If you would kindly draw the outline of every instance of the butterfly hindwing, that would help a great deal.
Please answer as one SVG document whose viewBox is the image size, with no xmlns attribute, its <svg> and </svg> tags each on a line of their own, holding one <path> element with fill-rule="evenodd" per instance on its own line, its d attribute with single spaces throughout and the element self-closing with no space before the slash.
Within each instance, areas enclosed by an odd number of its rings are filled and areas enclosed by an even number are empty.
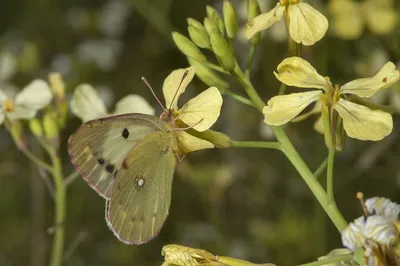
<svg viewBox="0 0 400 266">
<path fill-rule="evenodd" d="M 135 146 L 140 141 L 149 134 L 156 131 L 165 131 L 165 125 L 161 120 L 154 116 L 142 114 L 126 114 L 89 121 L 85 123 L 70 137 L 68 145 L 68 150 L 71 160 L 82 176 L 87 182 L 98 194 L 107 199 L 111 197 L 113 183 L 115 177 L 122 166 L 124 160 L 128 154 Z"/>
<path fill-rule="evenodd" d="M 106 202 L 106 219 L 110 228 L 121 241 L 128 244 L 141 244 L 150 240 L 156 236 L 161 229 L 168 215 L 171 199 L 171 193 L 172 181 L 177 158 L 171 148 L 172 144 L 172 136 L 170 132 L 169 133 L 158 131 L 150 134 L 138 144 L 128 155 L 116 177 L 113 188 L 111 200 Z"/>
</svg>

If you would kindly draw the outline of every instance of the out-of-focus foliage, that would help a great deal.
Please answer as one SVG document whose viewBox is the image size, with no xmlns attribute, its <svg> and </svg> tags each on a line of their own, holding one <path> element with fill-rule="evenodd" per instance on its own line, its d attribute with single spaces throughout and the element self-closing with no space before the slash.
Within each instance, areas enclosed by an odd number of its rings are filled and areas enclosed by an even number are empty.
<svg viewBox="0 0 400 266">
<path fill-rule="evenodd" d="M 104 202 L 80 177 L 69 186 L 67 197 L 66 248 L 65 265 L 140 265 L 144 266 L 161 265 L 163 259 L 160 253 L 162 246 L 172 243 L 208 250 L 217 255 L 225 255 L 261 263 L 270 261 L 278 265 L 293 265 L 314 260 L 333 249 L 341 246 L 340 236 L 298 174 L 283 156 L 276 151 L 263 149 L 213 149 L 190 154 L 178 165 L 174 180 L 170 215 L 160 235 L 148 244 L 140 246 L 128 246 L 120 243 L 108 229 L 104 219 Z M 187 17 L 202 21 L 206 15 L 205 5 L 210 5 L 222 13 L 223 1 L 199 0 L 194 1 L 178 0 L 102 0 L 18 1 L 3 1 L 0 11 L 0 86 L 2 90 L 14 93 L 34 79 L 47 79 L 48 73 L 54 71 L 61 72 L 67 89 L 66 94 L 69 99 L 77 84 L 88 83 L 96 87 L 108 110 L 122 97 L 129 94 L 138 94 L 147 99 L 159 114 L 161 110 L 141 79 L 143 75 L 149 80 L 158 96 L 162 97 L 162 81 L 171 70 L 188 66 L 186 59 L 173 45 L 171 31 L 178 31 L 187 35 Z M 0 265 L 46 265 L 52 241 L 51 232 L 54 202 L 36 168 L 18 152 L 6 130 L 0 126 Z M 355 196 L 357 191 L 363 191 L 366 197 L 383 196 L 400 203 L 400 172 L 399 117 L 395 112 L 393 132 L 384 141 L 373 143 L 348 139 L 344 149 L 335 159 L 335 197 L 338 206 L 348 222 L 361 215 Z M 361 76 L 373 76 L 387 61 L 400 62 L 400 25 L 399 21 L 389 33 L 377 35 L 366 26 L 357 40 L 343 40 L 329 28 L 325 37 L 312 47 L 303 47 L 303 54 L 320 73 L 329 73 L 331 80 L 341 84 Z M 264 100 L 276 95 L 280 84 L 272 73 L 287 54 L 283 24 L 279 23 L 263 33 L 255 58 L 252 76 L 255 87 Z M 235 140 L 261 140 L 271 136 L 256 111 L 225 96 L 221 116 L 213 128 L 225 133 Z M 323 136 L 312 130 L 313 119 L 298 123 L 290 123 L 285 126 L 286 131 L 311 169 L 316 169 L 327 155 Z M 236 50 L 241 66 L 246 63 L 248 47 L 244 37 L 244 26 L 247 21 L 245 0 L 232 0 L 240 20 Z M 67 173 L 74 170 L 66 153 L 68 136 L 80 125 L 80 120 L 71 115 L 62 137 L 63 166 Z M 374 99 L 381 104 L 392 104 L 399 111 L 399 85 L 389 91 L 382 92 Z M 309 0 L 330 21 L 337 18 L 337 14 L 327 7 L 332 0 Z M 183 96 L 182 103 L 200 93 L 206 86 L 196 77 Z M 262 13 L 270 10 L 277 3 L 261 0 Z M 390 7 L 400 21 L 400 2 Z M 235 82 L 231 82 L 232 90 L 239 91 Z M 69 249 L 76 241 L 80 244 L 74 249 Z M 297 92 L 295 88 L 289 88 L 287 92 Z"/>
</svg>

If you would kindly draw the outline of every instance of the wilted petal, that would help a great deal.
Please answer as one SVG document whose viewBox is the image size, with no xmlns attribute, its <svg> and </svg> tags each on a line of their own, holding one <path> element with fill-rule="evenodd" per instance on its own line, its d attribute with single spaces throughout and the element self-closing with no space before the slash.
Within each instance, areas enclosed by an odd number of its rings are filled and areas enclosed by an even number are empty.
<svg viewBox="0 0 400 266">
<path fill-rule="evenodd" d="M 176 134 L 177 138 L 180 148 L 184 154 L 195 151 L 205 149 L 214 148 L 214 145 L 210 142 L 193 136 L 183 131 L 177 131 Z"/>
<path fill-rule="evenodd" d="M 293 40 L 298 43 L 302 43 L 304 45 L 312 45 L 316 42 L 320 40 L 325 34 L 328 28 L 329 23 L 325 16 L 315 9 L 310 5 L 306 3 L 301 2 L 293 5 L 289 5 L 289 20 L 290 18 L 289 29 L 290 35 Z"/>
<path fill-rule="evenodd" d="M 130 113 L 139 113 L 153 115 L 155 114 L 155 111 L 153 107 L 142 97 L 138 95 L 127 95 L 117 102 L 115 110 L 113 114 L 114 115 Z"/>
<path fill-rule="evenodd" d="M 163 84 L 163 92 L 166 103 L 165 109 L 171 108 L 175 110 L 178 110 L 177 104 L 179 97 L 185 90 L 187 86 L 193 78 L 195 74 L 195 66 L 190 67 L 185 69 L 179 69 L 172 71 L 169 75 L 165 80 Z M 171 104 L 172 100 L 174 102 Z"/>
<path fill-rule="evenodd" d="M 299 57 L 290 57 L 285 59 L 279 64 L 277 68 L 277 72 L 274 73 L 278 80 L 290 86 L 305 88 L 318 88 L 326 90 L 330 82 L 320 75 L 316 70 L 310 63 L 303 59 Z"/>
<path fill-rule="evenodd" d="M 393 202 L 386 198 L 380 197 L 374 197 L 366 200 L 365 203 L 367 209 L 370 214 L 374 214 L 385 217 L 392 221 L 397 221 L 399 217 L 400 211 L 400 205 L 394 202 Z"/>
<path fill-rule="evenodd" d="M 354 138 L 362 140 L 371 140 L 375 141 L 383 139 L 386 136 L 392 131 L 393 125 L 392 116 L 389 114 L 380 110 L 372 110 L 367 107 L 347 101 L 341 98 L 333 107 L 339 114 L 343 120 L 343 125 L 346 132 L 348 136 Z"/>
<path fill-rule="evenodd" d="M 46 82 L 42 80 L 34 80 L 29 84 L 20 92 L 17 95 L 15 101 L 16 106 L 20 106 L 30 110 L 38 110 L 44 107 L 49 104 L 52 98 L 52 94 L 50 88 Z"/>
<path fill-rule="evenodd" d="M 87 84 L 83 84 L 78 86 L 75 90 L 71 100 L 70 105 L 72 113 L 78 117 L 84 122 L 95 119 L 107 116 L 107 112 L 105 106 L 103 102 L 100 98 L 97 92 L 91 85 Z"/>
<path fill-rule="evenodd" d="M 211 87 L 193 98 L 184 105 L 179 111 L 179 119 L 196 130 L 200 132 L 204 131 L 208 129 L 215 123 L 219 116 L 223 100 L 220 91 L 215 87 Z"/>
<path fill-rule="evenodd" d="M 392 62 L 387 62 L 376 75 L 370 78 L 363 78 L 351 81 L 343 85 L 340 90 L 342 94 L 355 94 L 361 97 L 369 97 L 373 95 L 380 90 L 390 87 L 398 82 L 400 78 L 400 74 L 396 67 Z"/>
<path fill-rule="evenodd" d="M 399 233 L 395 224 L 391 221 L 382 216 L 374 215 L 367 217 L 364 227 L 363 233 L 366 238 L 371 239 L 377 243 L 389 246 L 392 241 L 397 237 Z"/>
<path fill-rule="evenodd" d="M 281 3 L 277 3 L 277 5 L 270 11 L 266 13 L 264 13 L 256 17 L 250 22 L 246 25 L 245 31 L 245 35 L 247 39 L 250 39 L 252 36 L 260 31 L 264 30 L 268 28 L 278 21 L 282 19 L 283 14 L 284 10 L 284 7 L 279 4 Z"/>
<path fill-rule="evenodd" d="M 299 93 L 294 93 L 286 95 L 279 95 L 272 98 L 268 101 L 268 105 L 264 107 L 263 112 L 265 116 L 264 122 L 267 124 L 277 126 L 282 125 L 286 123 L 291 120 L 307 107 L 311 103 L 319 100 L 322 93 L 322 91 L 314 91 Z"/>
<path fill-rule="evenodd" d="M 179 266 L 194 266 L 204 264 L 199 261 L 209 262 L 208 266 L 209 265 L 216 261 L 216 257 L 208 251 L 200 249 L 196 249 L 179 245 L 175 245 L 171 244 L 172 245 L 167 245 L 163 247 L 162 252 L 162 256 L 165 256 L 165 261 Z"/>
<path fill-rule="evenodd" d="M 362 216 L 357 219 L 353 222 L 349 224 L 347 228 L 342 232 L 342 245 L 346 247 L 353 251 L 363 246 L 363 245 L 365 241 L 365 237 L 363 234 L 363 230 L 365 222 L 365 217 Z"/>
</svg>

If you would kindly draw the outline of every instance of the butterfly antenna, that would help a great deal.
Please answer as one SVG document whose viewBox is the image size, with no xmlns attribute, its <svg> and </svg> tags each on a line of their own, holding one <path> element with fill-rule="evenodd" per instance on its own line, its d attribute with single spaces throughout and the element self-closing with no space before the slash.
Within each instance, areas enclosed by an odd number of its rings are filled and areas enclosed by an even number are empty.
<svg viewBox="0 0 400 266">
<path fill-rule="evenodd" d="M 140 78 L 142 79 L 142 80 L 150 90 L 152 93 L 154 97 L 157 101 L 163 110 L 166 111 L 166 109 L 163 105 L 159 99 L 156 95 L 153 89 L 150 84 L 145 77 Z"/>
<path fill-rule="evenodd" d="M 175 99 L 177 95 L 184 80 L 187 76 L 189 72 L 190 71 L 186 70 L 183 75 L 178 87 L 175 93 L 174 97 L 173 97 L 169 107 L 168 110 L 170 110 Z"/>
</svg>

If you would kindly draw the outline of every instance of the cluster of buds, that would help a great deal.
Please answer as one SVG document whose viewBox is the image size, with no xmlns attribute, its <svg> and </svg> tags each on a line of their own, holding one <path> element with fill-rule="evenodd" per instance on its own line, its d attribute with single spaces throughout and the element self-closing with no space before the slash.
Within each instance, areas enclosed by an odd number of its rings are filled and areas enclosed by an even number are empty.
<svg viewBox="0 0 400 266">
<path fill-rule="evenodd" d="M 196 75 L 205 83 L 210 86 L 215 86 L 223 92 L 229 89 L 229 84 L 216 73 L 209 65 L 206 57 L 200 49 L 204 49 L 213 52 L 218 63 L 226 72 L 231 72 L 238 66 L 234 54 L 234 47 L 233 43 L 238 31 L 238 16 L 235 8 L 230 0 L 223 0 L 222 16 L 217 10 L 210 6 L 205 7 L 207 15 L 204 19 L 203 23 L 192 18 L 187 18 L 189 38 L 177 32 L 172 33 L 173 40 L 181 52 L 187 57 L 189 64 L 196 67 Z M 252 6 L 252 10 L 259 8 L 258 7 L 257 1 L 248 1 L 253 2 Z M 252 12 L 254 17 L 257 14 Z"/>
</svg>

